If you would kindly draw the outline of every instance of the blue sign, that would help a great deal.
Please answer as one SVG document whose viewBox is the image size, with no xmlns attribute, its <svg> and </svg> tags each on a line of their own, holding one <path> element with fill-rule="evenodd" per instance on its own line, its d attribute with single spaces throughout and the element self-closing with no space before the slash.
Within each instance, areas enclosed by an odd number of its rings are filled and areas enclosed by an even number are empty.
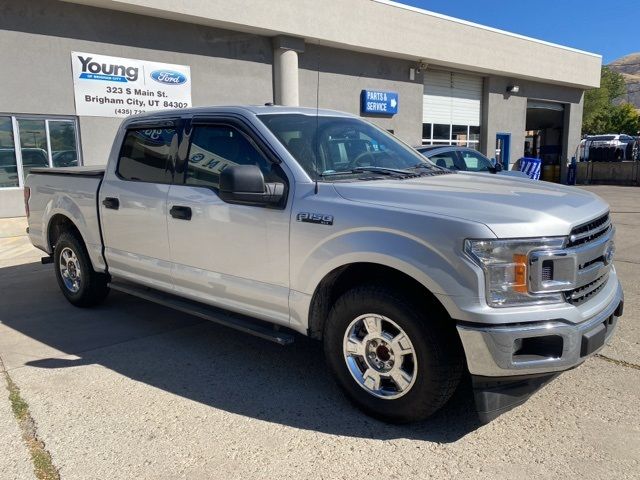
<svg viewBox="0 0 640 480">
<path fill-rule="evenodd" d="M 377 115 L 392 116 L 398 113 L 399 96 L 397 92 L 368 90 L 362 90 L 361 95 L 361 113 L 366 114 Z"/>
<path fill-rule="evenodd" d="M 159 83 L 171 85 L 177 85 L 185 83 L 187 79 L 185 75 L 180 72 L 169 70 L 156 70 L 152 71 L 150 75 L 152 79 Z"/>
</svg>

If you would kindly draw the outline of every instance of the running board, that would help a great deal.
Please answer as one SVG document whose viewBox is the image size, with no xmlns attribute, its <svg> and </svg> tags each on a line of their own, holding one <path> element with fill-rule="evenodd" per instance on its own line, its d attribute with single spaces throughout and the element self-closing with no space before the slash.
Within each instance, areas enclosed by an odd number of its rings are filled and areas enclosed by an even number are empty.
<svg viewBox="0 0 640 480">
<path fill-rule="evenodd" d="M 135 296 L 197 317 L 246 333 L 271 341 L 280 345 L 288 345 L 294 342 L 295 336 L 291 333 L 278 330 L 279 326 L 257 320 L 197 302 L 172 294 L 163 292 L 150 288 L 123 281 L 113 281 L 108 285 L 111 289 Z"/>
</svg>

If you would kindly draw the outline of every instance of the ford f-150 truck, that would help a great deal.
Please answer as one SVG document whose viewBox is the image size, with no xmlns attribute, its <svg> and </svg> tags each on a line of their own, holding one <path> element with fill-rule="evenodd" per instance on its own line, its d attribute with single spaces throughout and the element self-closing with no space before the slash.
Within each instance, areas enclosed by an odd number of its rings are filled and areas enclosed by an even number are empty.
<svg viewBox="0 0 640 480">
<path fill-rule="evenodd" d="M 106 168 L 80 167 L 33 170 L 26 180 L 25 196 L 31 242 L 48 254 L 63 294 L 74 306 L 87 307 L 101 303 L 112 288 L 284 344 L 294 341 L 296 332 L 323 341 L 327 364 L 350 399 L 369 414 L 388 421 L 403 422 L 426 418 L 446 403 L 463 378 L 471 378 L 477 409 L 485 422 L 521 402 L 559 372 L 575 367 L 599 350 L 611 338 L 623 309 L 623 294 L 613 265 L 614 231 L 607 204 L 596 195 L 575 188 L 487 174 L 456 173 L 438 167 L 387 132 L 356 116 L 325 110 L 267 106 L 198 108 L 132 116 L 119 127 Z"/>
</svg>

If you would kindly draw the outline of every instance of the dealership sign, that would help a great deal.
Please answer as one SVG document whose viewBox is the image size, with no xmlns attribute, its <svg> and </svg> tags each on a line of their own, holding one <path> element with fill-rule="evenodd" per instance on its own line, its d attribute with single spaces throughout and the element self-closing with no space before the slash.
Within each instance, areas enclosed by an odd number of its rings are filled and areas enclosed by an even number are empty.
<svg viewBox="0 0 640 480">
<path fill-rule="evenodd" d="M 72 67 L 76 114 L 82 116 L 123 117 L 149 111 L 191 107 L 191 75 L 189 66 L 175 65 L 86 53 L 72 52 Z"/>
<path fill-rule="evenodd" d="M 392 116 L 398 113 L 399 96 L 397 92 L 385 91 L 362 90 L 361 95 L 361 114 Z"/>
</svg>

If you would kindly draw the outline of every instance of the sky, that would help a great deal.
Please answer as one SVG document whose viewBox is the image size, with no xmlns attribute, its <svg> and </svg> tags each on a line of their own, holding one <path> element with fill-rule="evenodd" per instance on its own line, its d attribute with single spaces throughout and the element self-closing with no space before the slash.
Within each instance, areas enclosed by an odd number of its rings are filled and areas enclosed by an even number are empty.
<svg viewBox="0 0 640 480">
<path fill-rule="evenodd" d="M 627 54 L 640 52 L 640 0 L 539 0 L 533 1 L 509 0 L 396 0 L 405 4 L 519 34 L 603 55 L 603 63 L 607 64 Z"/>
</svg>

